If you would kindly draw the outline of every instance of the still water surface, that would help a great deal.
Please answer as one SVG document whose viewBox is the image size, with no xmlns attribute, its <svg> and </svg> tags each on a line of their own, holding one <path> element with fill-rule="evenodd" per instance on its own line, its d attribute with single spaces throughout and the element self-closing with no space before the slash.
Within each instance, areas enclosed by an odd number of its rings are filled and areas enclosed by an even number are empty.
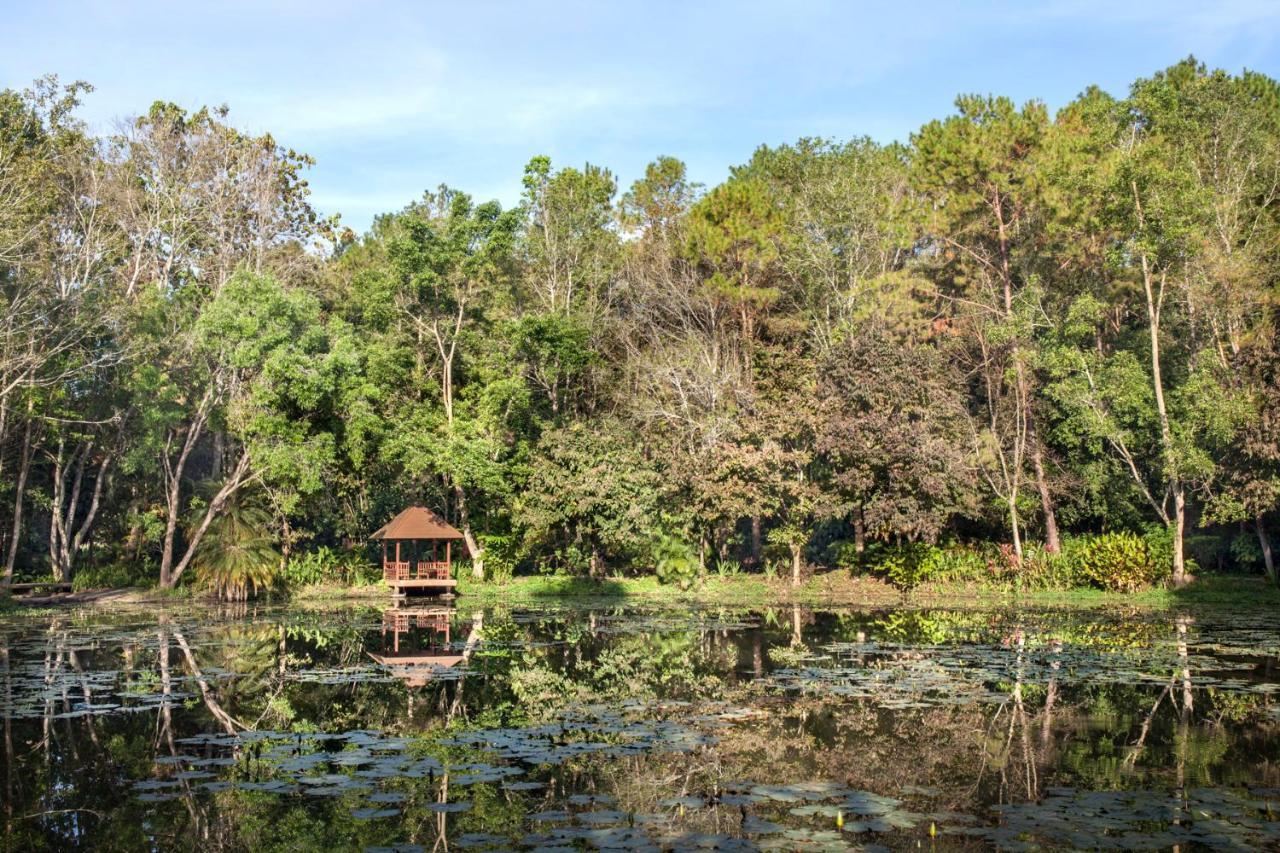
<svg viewBox="0 0 1280 853">
<path fill-rule="evenodd" d="M 1280 619 L 1266 611 L 1204 610 L 1173 613 L 968 610 L 658 610 L 629 607 L 479 608 L 463 601 L 448 607 L 323 609 L 277 606 L 20 617 L 0 621 L 0 703 L 4 717 L 3 812 L 5 849 L 459 850 L 516 849 L 1255 849 L 1280 847 Z"/>
</svg>

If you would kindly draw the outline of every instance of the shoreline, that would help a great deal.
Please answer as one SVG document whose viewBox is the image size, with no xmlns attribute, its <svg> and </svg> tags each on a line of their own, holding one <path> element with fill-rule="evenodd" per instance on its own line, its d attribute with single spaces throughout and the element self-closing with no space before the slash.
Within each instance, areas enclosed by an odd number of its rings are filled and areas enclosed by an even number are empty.
<svg viewBox="0 0 1280 853">
<path fill-rule="evenodd" d="M 1225 576 L 1203 577 L 1183 589 L 1151 588 L 1129 593 L 1087 589 L 1020 590 L 976 585 L 929 583 L 905 592 L 875 578 L 854 577 L 837 570 L 813 575 L 798 587 L 783 579 L 769 579 L 761 575 L 709 576 L 687 589 L 659 584 L 653 577 L 592 579 L 560 576 L 523 576 L 500 582 L 477 582 L 465 577 L 459 579 L 458 596 L 450 601 L 530 606 L 560 603 L 588 603 L 741 608 L 792 605 L 816 608 L 916 608 L 1033 607 L 1079 609 L 1129 609 L 1158 610 L 1191 606 L 1280 607 L 1280 591 L 1260 577 Z M 0 612 L 19 613 L 45 608 L 101 610 L 160 605 L 222 605 L 237 603 L 186 590 L 167 592 L 154 588 L 122 588 L 13 599 L 0 607 Z M 345 603 L 393 605 L 394 600 L 387 588 L 379 583 L 363 586 L 316 585 L 249 601 L 256 603 L 293 603 L 310 606 Z"/>
</svg>

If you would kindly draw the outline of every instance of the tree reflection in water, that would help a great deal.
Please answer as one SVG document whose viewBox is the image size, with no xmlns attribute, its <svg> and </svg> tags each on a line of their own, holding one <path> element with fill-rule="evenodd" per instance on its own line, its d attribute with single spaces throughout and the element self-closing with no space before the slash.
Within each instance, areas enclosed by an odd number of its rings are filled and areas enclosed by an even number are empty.
<svg viewBox="0 0 1280 853">
<path fill-rule="evenodd" d="M 1089 614 L 986 611 L 719 611 L 405 608 L 331 611 L 243 606 L 233 609 L 14 617 L 0 626 L 0 667 L 3 671 L 5 848 L 12 849 L 129 848 L 275 849 L 376 847 L 659 846 L 825 847 L 867 844 L 1134 846 L 1142 836 L 1161 845 L 1263 847 L 1279 844 L 1278 622 L 1266 613 Z"/>
</svg>

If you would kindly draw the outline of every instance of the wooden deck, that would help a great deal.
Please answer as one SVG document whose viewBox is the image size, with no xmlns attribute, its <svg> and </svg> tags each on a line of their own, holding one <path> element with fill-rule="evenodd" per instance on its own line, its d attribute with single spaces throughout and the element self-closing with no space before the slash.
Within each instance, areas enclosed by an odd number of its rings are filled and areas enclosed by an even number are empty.
<svg viewBox="0 0 1280 853">
<path fill-rule="evenodd" d="M 411 579 L 399 579 L 393 580 L 389 579 L 385 581 L 393 590 L 428 590 L 449 591 L 458 585 L 455 579 L 409 578 Z"/>
</svg>

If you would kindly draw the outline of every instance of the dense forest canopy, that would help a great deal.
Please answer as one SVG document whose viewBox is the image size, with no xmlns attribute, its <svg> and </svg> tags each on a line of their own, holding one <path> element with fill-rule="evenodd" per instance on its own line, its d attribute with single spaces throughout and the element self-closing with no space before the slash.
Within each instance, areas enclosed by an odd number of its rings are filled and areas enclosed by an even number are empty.
<svg viewBox="0 0 1280 853">
<path fill-rule="evenodd" d="M 1269 531 L 1280 518 L 1280 397 L 1276 329 L 1280 239 L 1280 86 L 1258 73 L 1230 74 L 1187 60 L 1135 83 L 1123 99 L 1091 88 L 1054 115 L 1041 103 L 969 95 L 902 144 L 814 139 L 759 150 L 717 187 L 692 184 L 681 161 L 661 156 L 627 189 L 605 168 L 529 160 L 521 203 L 509 209 L 442 185 L 357 237 L 309 206 L 305 156 L 234 128 L 227 111 L 156 104 L 111 136 L 92 136 L 75 116 L 84 85 L 41 80 L 31 90 L 0 92 L 0 505 L 5 578 L 118 572 L 173 587 L 191 575 L 267 583 L 273 570 L 318 552 L 362 554 L 368 534 L 409 503 L 432 505 L 464 532 L 474 573 L 656 571 L 665 578 L 740 567 L 787 574 L 923 544 L 998 542 L 1012 572 L 1093 533 L 1135 533 L 1164 544 L 1165 573 L 1178 584 L 1208 561 L 1275 572 Z"/>
</svg>

